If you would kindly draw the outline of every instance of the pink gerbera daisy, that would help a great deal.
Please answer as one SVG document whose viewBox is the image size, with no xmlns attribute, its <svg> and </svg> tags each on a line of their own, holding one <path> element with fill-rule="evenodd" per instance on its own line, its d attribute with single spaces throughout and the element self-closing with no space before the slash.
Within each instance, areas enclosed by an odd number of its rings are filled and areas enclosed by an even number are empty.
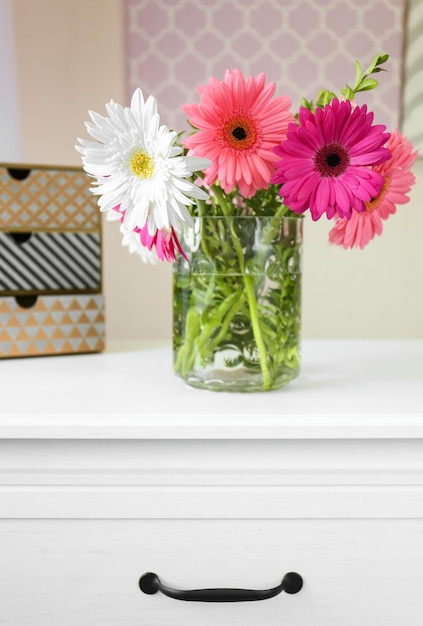
<svg viewBox="0 0 423 626">
<path fill-rule="evenodd" d="M 384 184 L 379 194 L 370 202 L 366 204 L 366 211 L 353 214 L 350 220 L 343 218 L 336 218 L 335 225 L 329 234 L 329 241 L 342 246 L 346 249 L 356 247 L 363 249 L 376 235 L 380 235 L 383 230 L 382 220 L 388 219 L 390 215 L 396 212 L 396 204 L 406 204 L 410 199 L 407 195 L 415 181 L 415 176 L 410 170 L 417 154 L 409 140 L 395 129 L 386 145 L 392 155 L 391 159 L 379 165 L 374 169 L 384 178 Z"/>
<path fill-rule="evenodd" d="M 280 159 L 276 164 L 276 171 L 271 182 L 282 185 L 280 193 L 285 202 L 295 213 L 300 214 L 310 208 L 313 220 L 318 220 L 325 212 L 330 219 L 336 214 L 341 217 L 350 218 L 353 210 L 364 211 L 366 202 L 379 195 L 384 183 L 383 176 L 370 167 L 383 162 L 390 158 L 390 151 L 383 147 L 390 135 L 384 132 L 386 127 L 381 125 L 373 125 L 373 113 L 368 113 L 366 105 L 353 107 L 350 101 L 339 101 L 335 98 L 331 103 L 326 105 L 324 109 L 318 108 L 314 113 L 302 106 L 299 115 L 299 124 L 290 124 L 287 139 L 273 150 Z"/>
<path fill-rule="evenodd" d="M 188 259 L 183 250 L 173 227 L 169 230 L 165 229 L 157 230 L 154 236 L 150 236 L 147 225 L 140 229 L 135 229 L 135 233 L 139 233 L 141 244 L 151 250 L 155 246 L 157 257 L 161 260 L 165 260 L 171 262 L 176 260 L 176 256 L 177 250 L 188 262 Z"/>
<path fill-rule="evenodd" d="M 274 169 L 273 165 L 277 157 L 273 152 L 273 147 L 285 138 L 289 123 L 295 120 L 290 110 L 291 100 L 285 96 L 273 98 L 276 86 L 273 82 L 265 86 L 265 75 L 261 73 L 246 80 L 240 70 L 226 70 L 222 83 L 214 78 L 210 79 L 208 85 L 203 85 L 198 88 L 201 104 L 184 105 L 183 110 L 188 115 L 190 123 L 199 131 L 186 138 L 185 145 L 193 155 L 210 159 L 213 163 L 205 171 L 205 184 L 212 185 L 218 180 L 224 191 L 229 194 L 236 186 L 244 197 L 252 197 L 257 190 L 267 188 Z"/>
<path fill-rule="evenodd" d="M 147 250 L 150 252 L 154 249 L 159 260 L 165 260 L 171 262 L 175 261 L 177 252 L 179 252 L 188 262 L 188 259 L 179 241 L 176 233 L 173 227 L 168 228 L 157 229 L 153 236 L 149 232 L 148 224 L 146 223 L 142 228 L 136 227 L 130 231 L 123 230 L 123 234 L 128 234 L 135 240 L 138 246 L 133 246 L 143 261 L 150 260 L 148 254 L 143 254 L 143 249 Z M 125 210 L 121 209 L 120 204 L 112 208 L 119 214 L 120 221 L 124 226 Z"/>
</svg>

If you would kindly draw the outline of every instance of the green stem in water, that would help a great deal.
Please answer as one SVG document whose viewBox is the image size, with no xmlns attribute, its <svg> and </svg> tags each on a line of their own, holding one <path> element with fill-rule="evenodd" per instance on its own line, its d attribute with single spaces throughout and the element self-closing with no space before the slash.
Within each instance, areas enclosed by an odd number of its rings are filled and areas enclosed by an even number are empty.
<svg viewBox="0 0 423 626">
<path fill-rule="evenodd" d="M 227 313 L 221 324 L 220 332 L 211 340 L 209 347 L 210 350 L 214 350 L 224 338 L 227 332 L 228 332 L 229 326 L 234 316 L 239 312 L 243 305 L 245 300 L 245 295 L 241 292 L 239 296 L 238 294 L 236 300 Z"/>
<path fill-rule="evenodd" d="M 220 187 L 216 186 L 212 187 L 217 202 L 221 208 L 223 214 L 227 221 L 229 229 L 232 235 L 232 238 L 240 266 L 240 270 L 243 275 L 245 271 L 244 255 L 241 244 L 237 235 L 233 230 L 233 224 L 231 220 L 232 216 L 231 212 L 229 208 L 227 200 L 224 195 Z"/>
<path fill-rule="evenodd" d="M 214 263 L 213 258 L 213 257 L 210 253 L 208 245 L 207 238 L 206 237 L 202 237 L 201 241 L 201 245 L 206 257 Z M 197 200 L 197 205 L 200 218 L 207 215 L 205 201 L 201 200 Z"/>
<path fill-rule="evenodd" d="M 251 275 L 243 274 L 244 282 L 246 289 L 247 297 L 250 310 L 253 332 L 259 356 L 263 380 L 263 388 L 268 391 L 272 386 L 272 377 L 268 366 L 267 353 L 260 326 L 257 307 L 257 303 L 254 291 L 254 279 Z"/>
<path fill-rule="evenodd" d="M 191 307 L 188 311 L 186 318 L 185 329 L 185 341 L 184 345 L 180 347 L 174 367 L 175 367 L 175 371 L 181 371 L 182 376 L 186 376 L 188 370 L 186 366 L 189 358 L 194 352 L 194 342 L 200 330 L 200 321 L 198 313 L 194 307 Z"/>
<path fill-rule="evenodd" d="M 249 307 L 253 332 L 259 356 L 260 365 L 263 379 L 263 388 L 268 391 L 272 386 L 272 377 L 269 369 L 266 349 L 261 330 L 258 314 L 257 303 L 254 291 L 254 280 L 252 276 L 245 273 L 245 265 L 242 247 L 237 235 L 233 232 L 232 225 L 229 220 L 232 216 L 226 200 L 221 189 L 217 186 L 213 186 L 213 191 L 216 199 L 222 210 L 223 214 L 227 219 L 232 235 L 233 241 L 238 258 L 247 296 Z"/>
<path fill-rule="evenodd" d="M 237 297 L 236 292 L 224 300 L 214 311 L 201 330 L 200 328 L 196 329 L 197 332 L 193 347 L 189 356 L 187 370 L 190 371 L 194 365 L 196 356 L 198 354 L 202 357 L 204 357 L 204 349 L 207 345 L 210 339 L 218 327 L 222 324 L 222 320 L 228 311 L 232 306 Z"/>
</svg>

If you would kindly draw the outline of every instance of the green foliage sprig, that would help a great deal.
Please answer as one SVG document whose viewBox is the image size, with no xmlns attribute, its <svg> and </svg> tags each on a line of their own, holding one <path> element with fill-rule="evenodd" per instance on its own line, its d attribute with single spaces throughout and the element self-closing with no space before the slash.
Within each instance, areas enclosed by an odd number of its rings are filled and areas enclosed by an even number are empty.
<svg viewBox="0 0 423 626">
<path fill-rule="evenodd" d="M 369 77 L 386 69 L 380 67 L 388 61 L 389 55 L 380 53 L 374 57 L 369 66 L 364 72 L 359 61 L 355 61 L 356 69 L 355 81 L 352 88 L 348 83 L 345 88 L 340 90 L 344 99 L 353 101 L 357 93 L 372 90 L 378 86 L 378 80 Z M 313 111 L 317 108 L 323 108 L 335 98 L 338 96 L 330 90 L 320 90 L 315 101 L 309 101 L 303 97 L 301 101 L 301 106 Z"/>
</svg>

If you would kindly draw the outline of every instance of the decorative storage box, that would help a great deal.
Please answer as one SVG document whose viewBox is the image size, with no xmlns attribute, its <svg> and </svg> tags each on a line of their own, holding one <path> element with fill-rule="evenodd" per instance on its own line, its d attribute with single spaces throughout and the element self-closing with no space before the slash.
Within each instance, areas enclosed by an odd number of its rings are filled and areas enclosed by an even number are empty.
<svg viewBox="0 0 423 626">
<path fill-rule="evenodd" d="M 104 299 L 101 293 L 101 217 L 96 203 L 90 191 L 87 176 L 81 168 L 0 164 L 0 358 L 7 357 L 101 351 L 104 347 Z"/>
</svg>

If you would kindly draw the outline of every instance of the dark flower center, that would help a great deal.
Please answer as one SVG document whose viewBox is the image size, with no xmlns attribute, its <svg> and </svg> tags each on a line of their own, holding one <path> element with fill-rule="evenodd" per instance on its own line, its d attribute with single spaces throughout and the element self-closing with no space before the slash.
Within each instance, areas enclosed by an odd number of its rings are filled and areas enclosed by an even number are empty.
<svg viewBox="0 0 423 626">
<path fill-rule="evenodd" d="M 238 151 L 248 150 L 254 146 L 257 140 L 257 130 L 254 122 L 245 112 L 236 112 L 224 119 L 221 127 L 218 132 L 217 137 L 220 142 L 221 140 L 222 147 L 234 149 Z"/>
<path fill-rule="evenodd" d="M 242 140 L 246 138 L 247 136 L 247 134 L 244 128 L 240 126 L 237 126 L 237 127 L 233 129 L 232 134 L 237 140 Z"/>
<path fill-rule="evenodd" d="M 350 161 L 348 151 L 342 146 L 336 143 L 323 145 L 314 156 L 314 161 L 315 167 L 322 177 L 337 177 L 343 174 L 348 168 Z"/>
<path fill-rule="evenodd" d="M 339 164 L 341 160 L 339 155 L 335 153 L 331 153 L 333 154 L 329 154 L 326 159 L 326 162 L 329 167 L 335 167 Z"/>
</svg>

